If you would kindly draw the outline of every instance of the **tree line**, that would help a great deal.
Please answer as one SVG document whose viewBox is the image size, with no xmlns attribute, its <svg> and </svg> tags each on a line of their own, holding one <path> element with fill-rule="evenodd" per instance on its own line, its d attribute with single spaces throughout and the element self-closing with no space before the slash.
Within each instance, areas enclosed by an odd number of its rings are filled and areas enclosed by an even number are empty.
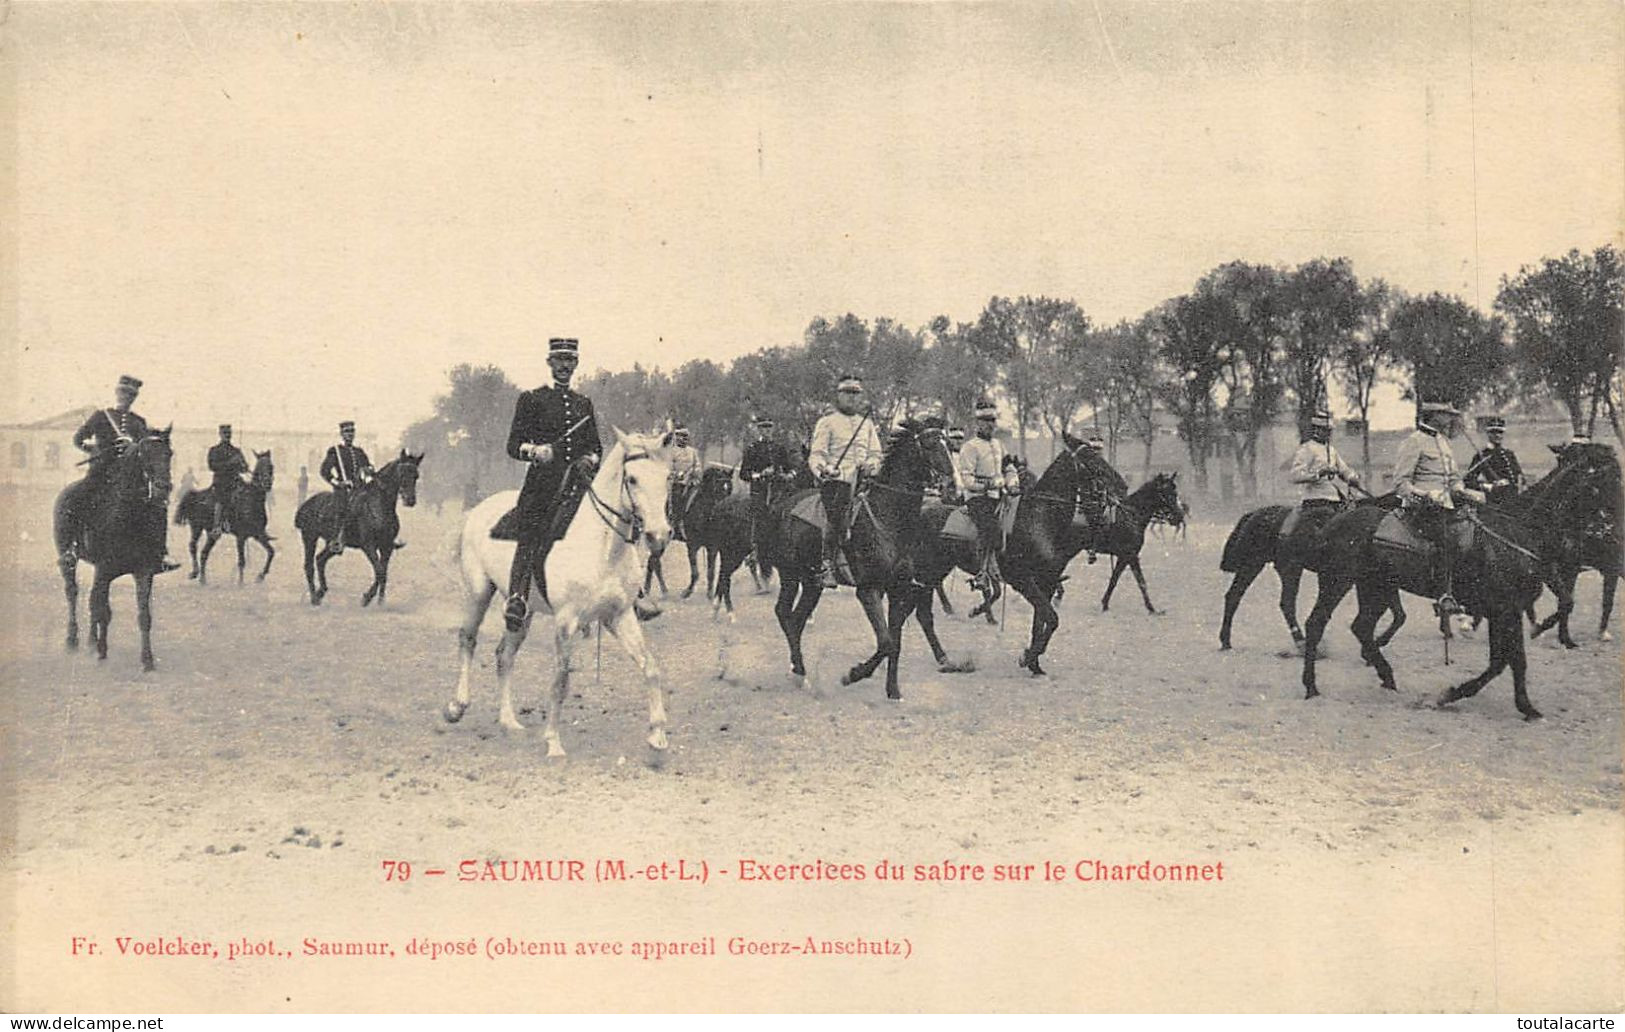
<svg viewBox="0 0 1625 1032">
<path fill-rule="evenodd" d="M 753 417 L 768 414 L 788 440 L 805 440 L 832 399 L 835 379 L 848 371 L 863 376 L 875 419 L 882 428 L 904 416 L 941 413 L 954 425 L 969 426 L 978 397 L 999 400 L 1019 451 L 1031 432 L 1054 438 L 1085 418 L 1102 433 L 1114 464 L 1124 448 L 1148 471 L 1160 409 L 1174 421 L 1202 491 L 1210 465 L 1220 454 L 1234 457 L 1244 482 L 1256 486 L 1258 440 L 1277 419 L 1291 415 L 1302 429 L 1317 407 L 1339 399 L 1365 429 L 1362 457 L 1370 463 L 1369 415 L 1377 386 L 1396 382 L 1410 399 L 1446 400 L 1459 407 L 1557 402 L 1577 433 L 1594 434 L 1603 423 L 1620 436 L 1625 338 L 1625 270 L 1619 249 L 1609 243 L 1588 254 L 1575 250 L 1503 277 L 1490 314 L 1446 293 L 1410 296 L 1377 278 L 1360 281 L 1347 258 L 1318 258 L 1291 268 L 1234 261 L 1207 271 L 1187 293 L 1160 303 L 1136 319 L 1097 325 L 1076 300 L 1042 296 L 992 297 L 972 323 L 941 315 L 916 328 L 886 317 L 868 321 L 851 314 L 811 320 L 799 343 L 764 347 L 726 363 L 694 359 L 668 372 L 654 366 L 594 374 L 579 386 L 593 401 L 602 425 L 649 428 L 669 416 L 689 427 L 702 452 L 748 440 Z M 518 389 L 499 368 L 458 365 L 430 415 L 406 430 L 407 447 L 435 449 L 449 473 L 440 490 L 475 497 L 517 484 L 522 471 L 503 451 Z"/>
</svg>

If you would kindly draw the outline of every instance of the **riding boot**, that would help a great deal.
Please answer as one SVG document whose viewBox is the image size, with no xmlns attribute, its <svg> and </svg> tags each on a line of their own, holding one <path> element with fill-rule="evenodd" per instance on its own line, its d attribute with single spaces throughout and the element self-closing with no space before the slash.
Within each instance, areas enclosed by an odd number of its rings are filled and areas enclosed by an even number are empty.
<svg viewBox="0 0 1625 1032">
<path fill-rule="evenodd" d="M 511 566 L 509 584 L 509 597 L 504 610 L 505 626 L 511 632 L 518 632 L 522 627 L 528 612 L 528 601 L 534 570 L 536 543 L 521 541 L 516 550 Z"/>
<path fill-rule="evenodd" d="M 822 565 L 820 573 L 822 585 L 825 589 L 834 589 L 840 587 L 835 564 L 833 535 L 826 534 L 823 543 Z"/>
<path fill-rule="evenodd" d="M 1454 550 L 1448 547 L 1440 547 L 1440 554 L 1442 585 L 1442 593 L 1435 604 L 1435 612 L 1442 617 L 1462 613 L 1463 609 L 1453 594 L 1453 580 Z"/>
</svg>

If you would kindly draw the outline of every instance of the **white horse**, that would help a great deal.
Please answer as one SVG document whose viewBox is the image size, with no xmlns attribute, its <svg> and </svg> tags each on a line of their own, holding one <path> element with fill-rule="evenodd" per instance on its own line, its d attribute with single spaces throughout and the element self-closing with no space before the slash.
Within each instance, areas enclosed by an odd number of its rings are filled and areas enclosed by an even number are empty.
<svg viewBox="0 0 1625 1032">
<path fill-rule="evenodd" d="M 501 724 L 512 730 L 525 729 L 515 716 L 511 696 L 511 677 L 515 657 L 539 608 L 551 614 L 558 656 L 544 732 L 549 757 L 565 756 L 558 733 L 561 706 L 567 694 L 572 647 L 596 621 L 608 629 L 622 644 L 643 673 L 649 692 L 649 745 L 660 751 L 667 749 L 666 718 L 660 668 L 645 641 L 633 604 L 647 563 L 647 551 L 659 554 L 670 538 L 667 510 L 670 434 L 628 435 L 615 429 L 616 442 L 602 462 L 574 517 L 544 562 L 547 600 L 541 599 L 540 584 L 532 586 L 526 620 L 517 632 L 505 631 L 496 652 Z M 516 504 L 518 492 L 506 491 L 487 498 L 468 514 L 460 537 L 458 563 L 465 592 L 465 612 L 459 635 L 461 670 L 454 697 L 443 711 L 447 722 L 458 722 L 470 704 L 470 681 L 478 632 L 493 596 L 506 590 L 516 542 L 491 539 L 490 532 L 500 518 Z"/>
</svg>

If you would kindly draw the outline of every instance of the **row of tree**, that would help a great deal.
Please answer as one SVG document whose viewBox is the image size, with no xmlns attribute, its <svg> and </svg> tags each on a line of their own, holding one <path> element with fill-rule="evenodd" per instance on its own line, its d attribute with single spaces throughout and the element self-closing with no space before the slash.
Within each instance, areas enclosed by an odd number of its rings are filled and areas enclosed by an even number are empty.
<svg viewBox="0 0 1625 1032">
<path fill-rule="evenodd" d="M 992 297 L 973 323 L 940 316 L 915 329 L 890 319 L 814 318 L 797 345 L 765 347 L 724 365 L 700 358 L 668 372 L 639 365 L 625 372 L 599 372 L 582 384 L 604 423 L 647 428 L 669 415 L 690 427 L 701 450 L 746 439 L 756 414 L 772 415 L 787 438 L 806 440 L 843 372 L 863 375 L 876 420 L 882 427 L 903 416 L 937 412 L 965 426 L 979 397 L 1000 400 L 1021 451 L 1031 431 L 1054 437 L 1085 417 L 1105 435 L 1114 461 L 1120 446 L 1138 443 L 1148 469 L 1160 411 L 1170 414 L 1203 490 L 1210 461 L 1223 452 L 1234 456 L 1245 482 L 1255 484 L 1259 437 L 1279 418 L 1292 414 L 1300 426 L 1335 393 L 1366 427 L 1379 384 L 1400 383 L 1412 399 L 1445 400 L 1457 405 L 1558 402 L 1578 432 L 1592 433 L 1604 421 L 1619 435 L 1625 332 L 1625 270 L 1618 248 L 1607 244 L 1588 255 L 1574 250 L 1503 279 L 1491 315 L 1444 294 L 1410 297 L 1379 279 L 1360 281 L 1347 258 L 1318 259 L 1290 268 L 1231 261 L 1206 273 L 1187 294 L 1163 302 L 1137 319 L 1098 327 L 1074 299 Z M 519 467 L 502 450 L 518 388 L 496 367 L 456 367 L 433 415 L 408 429 L 407 445 L 444 450 L 457 490 L 478 495 L 517 482 Z"/>
</svg>

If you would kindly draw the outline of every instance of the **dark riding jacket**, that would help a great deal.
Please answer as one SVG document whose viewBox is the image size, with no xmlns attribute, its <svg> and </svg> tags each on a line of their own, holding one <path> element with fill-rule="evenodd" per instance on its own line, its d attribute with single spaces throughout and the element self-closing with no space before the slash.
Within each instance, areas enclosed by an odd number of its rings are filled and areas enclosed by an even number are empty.
<svg viewBox="0 0 1625 1032">
<path fill-rule="evenodd" d="M 241 485 L 240 475 L 250 471 L 243 452 L 234 445 L 227 442 L 219 442 L 210 448 L 207 454 L 207 466 L 213 474 L 212 486 L 217 498 L 225 499 Z"/>
<path fill-rule="evenodd" d="M 115 409 L 109 408 L 95 411 L 74 434 L 72 439 L 74 446 L 91 455 L 90 472 L 99 473 L 105 470 L 118 442 L 133 444 L 144 438 L 148 432 L 147 422 L 132 410 L 121 413 Z"/>
<path fill-rule="evenodd" d="M 766 478 L 757 479 L 760 474 L 783 471 L 787 472 L 793 469 L 787 450 L 782 442 L 769 438 L 751 442 L 744 451 L 738 471 L 739 478 L 748 484 L 752 498 L 758 500 L 766 496 L 770 481 Z"/>
<path fill-rule="evenodd" d="M 544 385 L 520 395 L 514 412 L 506 451 L 512 459 L 524 461 L 519 450 L 522 445 L 550 445 L 554 451 L 551 460 L 545 463 L 530 462 L 518 505 L 522 536 L 536 538 L 545 533 L 557 509 L 561 488 L 572 463 L 583 456 L 602 457 L 602 447 L 592 403 L 587 397 L 566 387 Z"/>
<path fill-rule="evenodd" d="M 1464 481 L 1467 487 L 1485 492 L 1488 501 L 1496 504 L 1517 494 L 1522 483 L 1523 473 L 1514 453 L 1504 447 L 1491 446 L 1480 451 L 1474 456 Z"/>
<path fill-rule="evenodd" d="M 329 447 L 319 468 L 319 475 L 334 488 L 353 488 L 365 482 L 375 471 L 365 451 L 358 446 L 341 444 Z"/>
</svg>

